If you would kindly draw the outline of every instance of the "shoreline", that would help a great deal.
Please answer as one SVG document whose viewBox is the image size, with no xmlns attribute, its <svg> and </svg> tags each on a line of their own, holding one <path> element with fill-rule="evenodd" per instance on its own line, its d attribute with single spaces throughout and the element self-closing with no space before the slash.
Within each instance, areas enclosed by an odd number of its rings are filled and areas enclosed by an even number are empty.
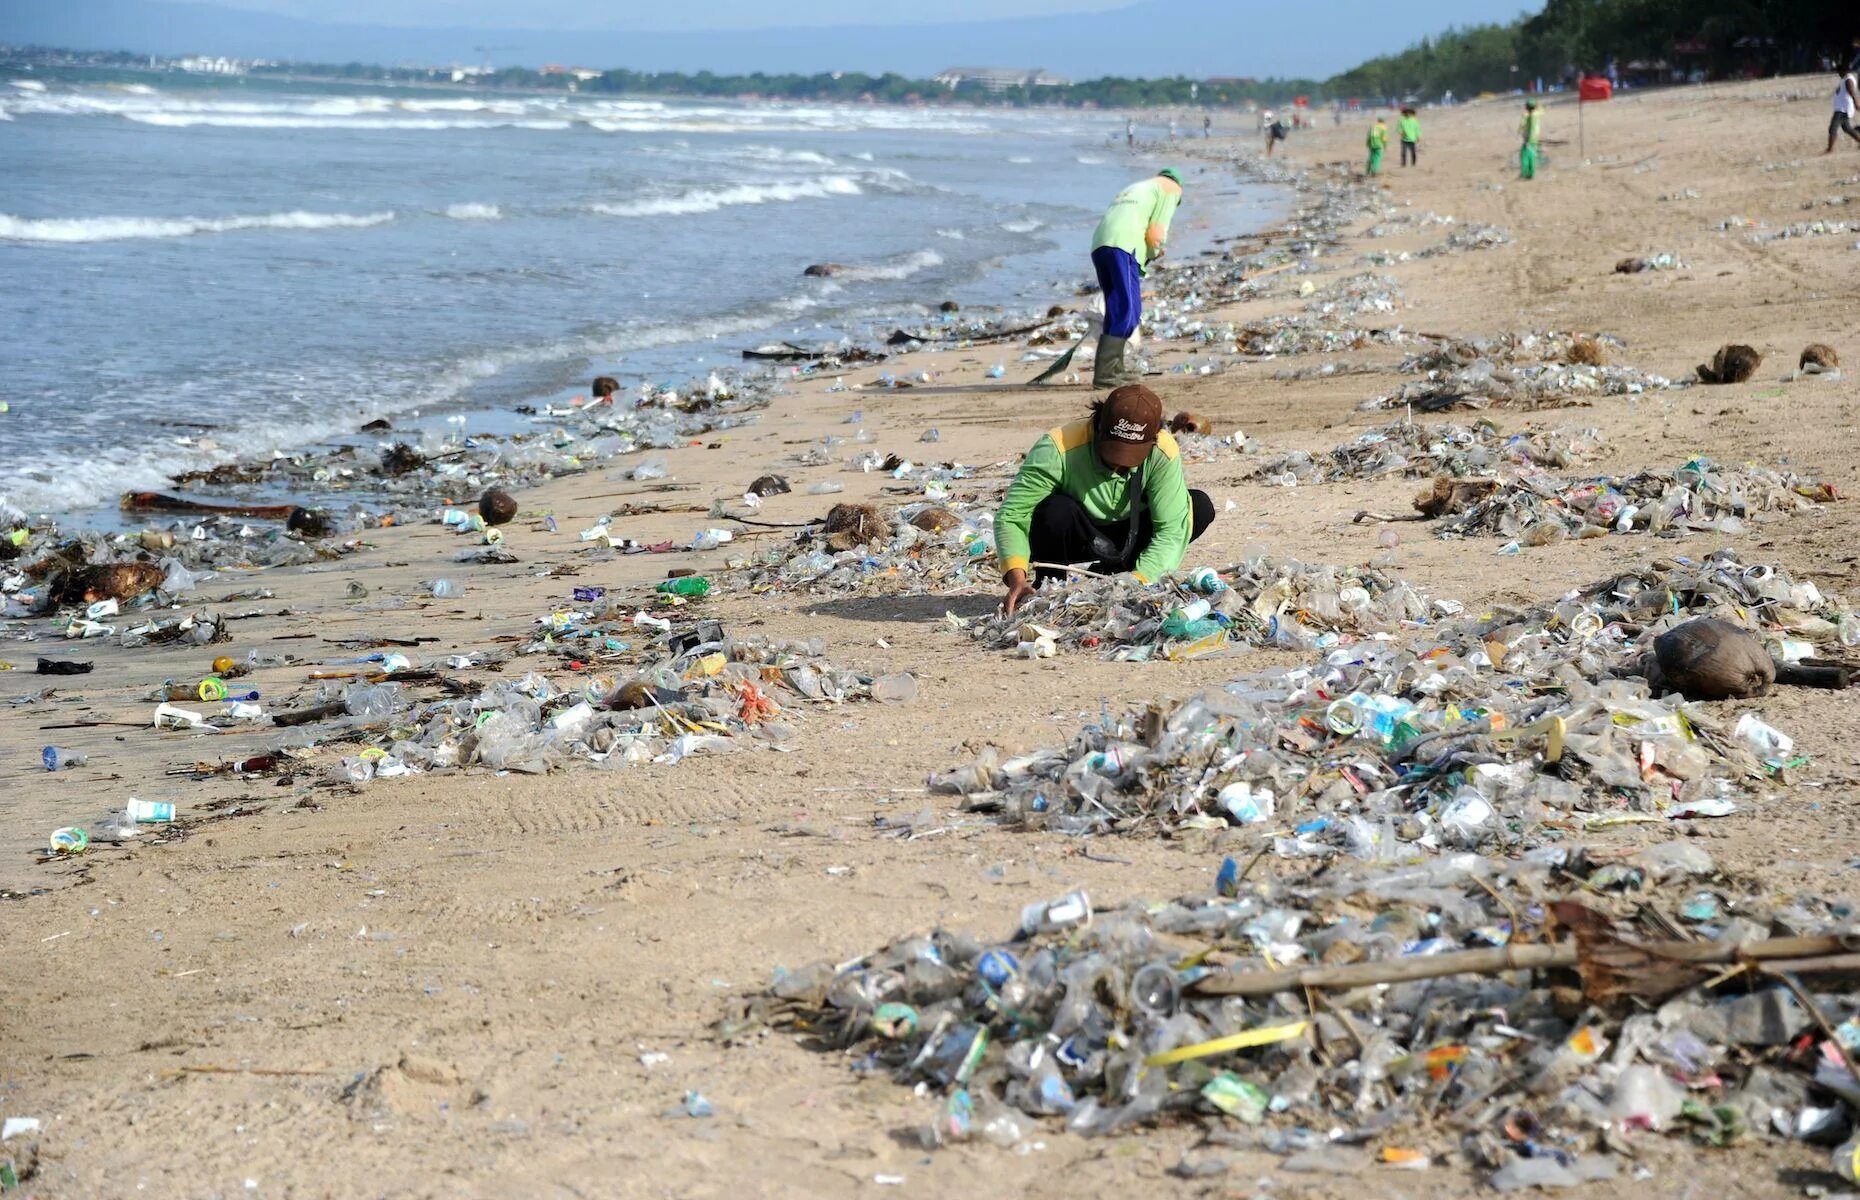
<svg viewBox="0 0 1860 1200">
<path fill-rule="evenodd" d="M 991 744 L 1010 754 L 1064 742 L 1081 721 L 1287 661 L 1269 651 L 1185 663 L 1013 659 L 948 632 L 942 615 L 982 616 L 995 599 L 980 583 L 957 596 L 721 592 L 701 608 L 734 632 L 826 639 L 828 655 L 866 673 L 913 672 L 918 700 L 803 713 L 792 748 L 549 775 L 436 774 L 356 784 L 165 775 L 182 764 L 263 749 L 267 735 L 154 733 L 142 694 L 210 658 L 205 649 L 97 650 L 98 672 L 70 682 L 0 673 L 15 698 L 58 683 L 0 732 L 19 792 L 8 825 L 86 819 L 109 798 L 182 801 L 196 816 L 150 842 L 5 874 L 18 899 L 0 947 L 19 968 L 1 1051 L 18 1066 L 10 1109 L 49 1118 L 41 1177 L 77 1192 L 136 1177 L 165 1192 L 299 1186 L 305 1147 L 341 1146 L 324 1185 L 430 1194 L 436 1179 L 486 1189 L 543 1178 L 585 1190 L 755 1190 L 778 1165 L 792 1190 L 867 1195 L 874 1175 L 902 1175 L 934 1193 L 1101 1194 L 1154 1184 L 1196 1142 L 1195 1126 L 1168 1123 L 1097 1143 L 1051 1130 L 1024 1156 L 975 1145 L 926 1154 L 891 1134 L 929 1120 L 934 1103 L 773 1036 L 730 1049 L 702 1034 L 729 1002 L 785 967 L 861 954 L 912 928 L 1003 929 L 1024 904 L 1083 887 L 1105 900 L 1206 890 L 1230 839 L 1080 839 L 999 829 L 917 786 Z M 1462 338 L 1541 329 L 1618 335 L 1620 363 L 1677 379 L 1724 341 L 1751 341 L 1769 360 L 1750 384 L 1590 399 L 1590 407 L 1430 416 L 1522 428 L 1601 425 L 1606 447 L 1590 470 L 1635 470 L 1705 451 L 1729 461 L 1789 462 L 1852 490 L 1852 384 L 1778 381 L 1802 342 L 1853 338 L 1821 327 L 1851 255 L 1823 237 L 1761 243 L 1711 226 L 1732 210 L 1783 229 L 1860 162 L 1814 159 L 1787 103 L 1759 99 L 1702 115 L 1668 94 L 1632 98 L 1588 117 L 1591 166 L 1564 147 L 1532 188 L 1509 178 L 1510 113 L 1442 113 L 1429 120 L 1422 168 L 1373 188 L 1341 182 L 1330 161 L 1354 172 L 1360 128 L 1306 132 L 1286 152 L 1311 175 L 1300 207 L 1265 244 L 1325 245 L 1309 214 L 1322 204 L 1352 216 L 1333 253 L 1261 281 L 1256 297 L 1173 304 L 1182 336 L 1145 340 L 1165 402 L 1278 451 L 1325 449 L 1400 415 L 1358 406 L 1415 378 L 1399 368 L 1420 329 Z M 805 381 L 774 399 L 762 421 L 665 451 L 669 477 L 630 485 L 570 476 L 525 491 L 504 543 L 519 563 L 455 566 L 470 540 L 424 523 L 370 533 L 371 551 L 213 582 L 204 594 L 275 593 L 206 607 L 268 614 L 238 622 L 232 647 L 354 655 L 335 640 L 432 635 L 423 659 L 518 644 L 579 585 L 640 603 L 671 566 L 715 573 L 732 550 L 629 556 L 587 551 L 575 532 L 622 505 L 730 503 L 763 470 L 788 474 L 794 492 L 763 498 L 760 521 L 815 520 L 829 501 L 900 502 L 892 475 L 847 467 L 856 452 L 924 455 L 923 430 L 941 431 L 935 455 L 976 465 L 951 490 L 982 502 L 1037 433 L 1085 407 L 1088 387 L 1021 388 L 1038 367 L 995 347 L 951 347 L 909 356 L 932 382 L 902 390 L 868 386 L 895 361 Z M 1541 601 L 1627 565 L 1730 545 L 1836 590 L 1856 588 L 1852 512 L 1839 504 L 1733 535 L 1567 541 L 1503 558 L 1496 540 L 1442 541 L 1418 526 L 1353 522 L 1357 510 L 1400 511 L 1416 486 L 1402 477 L 1283 488 L 1233 478 L 1238 456 L 1189 463 L 1222 511 L 1192 561 L 1236 562 L 1257 546 L 1329 563 L 1392 558 L 1401 575 L 1472 608 Z M 1828 833 L 1854 815 L 1853 702 L 1841 693 L 1789 693 L 1746 707 L 1789 729 L 1813 760 L 1806 781 L 1696 834 L 1725 868 L 1760 872 L 1772 889 L 1842 890 L 1845 866 Z M 1680 1140 L 1637 1140 L 1656 1182 L 1699 1177 L 1756 1196 L 1792 1194 L 1787 1178 L 1826 1162 L 1815 1148 L 1760 1140 L 1700 1167 Z M 1329 302 L 1340 324 L 1384 333 L 1310 354 L 1228 354 L 1216 327 L 1293 316 Z M 68 733 L 93 762 L 38 787 L 38 725 L 80 718 L 124 722 Z M 1374 1176 L 1390 1195 L 1473 1196 L 1483 1184 L 1459 1167 Z M 615 517 L 640 543 L 686 539 L 714 519 L 682 510 Z M 1663 826 L 1629 825 L 1583 835 L 1604 852 L 1680 837 Z M 306 1076 L 157 1077 L 175 1064 L 306 1070 Z M 266 699 L 310 693 L 300 666 L 256 673 Z M 91 656 L 93 647 L 44 635 L 1 656 Z M 1669 252 L 1692 266 L 1617 276 L 1622 255 Z M 336 1097 L 355 1072 L 386 1072 L 369 1108 Z M 688 1090 L 713 1099 L 721 1121 L 664 1118 Z M 864 428 L 873 441 L 836 446 L 827 465 L 793 461 L 816 443 Z M 463 602 L 421 599 L 420 581 L 462 573 Z M 1756 136 L 1793 167 L 1766 173 L 1735 148 Z M 1511 239 L 1418 258 L 1479 225 Z M 1245 1150 L 1241 1178 L 1271 1173 L 1277 1158 Z M 1586 1194 L 1645 1194 L 1626 1174 Z"/>
</svg>

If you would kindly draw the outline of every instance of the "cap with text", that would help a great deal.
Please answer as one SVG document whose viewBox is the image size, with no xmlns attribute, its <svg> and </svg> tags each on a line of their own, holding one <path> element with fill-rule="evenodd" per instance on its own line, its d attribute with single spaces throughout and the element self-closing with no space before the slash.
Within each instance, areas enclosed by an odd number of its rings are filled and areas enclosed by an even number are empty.
<svg viewBox="0 0 1860 1200">
<path fill-rule="evenodd" d="M 1155 393 L 1142 384 L 1130 384 L 1115 389 L 1106 397 L 1098 417 L 1096 443 L 1100 458 L 1111 467 L 1133 469 L 1143 464 L 1156 444 L 1163 421 L 1161 401 Z"/>
</svg>

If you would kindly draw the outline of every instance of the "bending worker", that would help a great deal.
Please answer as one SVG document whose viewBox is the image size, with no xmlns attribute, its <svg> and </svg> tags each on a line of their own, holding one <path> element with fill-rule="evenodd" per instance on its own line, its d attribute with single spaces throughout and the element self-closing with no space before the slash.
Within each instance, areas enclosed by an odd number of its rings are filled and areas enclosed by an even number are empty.
<svg viewBox="0 0 1860 1200">
<path fill-rule="evenodd" d="M 1141 310 L 1141 279 L 1150 264 L 1162 258 L 1170 224 L 1183 195 L 1182 176 L 1172 166 L 1120 192 L 1096 228 L 1090 253 L 1105 303 L 1104 331 L 1098 342 L 1092 386 L 1110 389 L 1135 380 L 1123 364 L 1127 342 L 1139 325 Z"/>
<path fill-rule="evenodd" d="M 1135 384 L 1120 387 L 1093 405 L 1091 416 L 1043 434 L 1027 454 L 998 511 L 994 530 L 1006 594 L 1001 608 L 1010 615 L 1032 592 L 1034 582 L 1063 577 L 1063 570 L 1032 565 L 1094 563 L 1093 570 L 1106 575 L 1129 571 L 1145 584 L 1181 567 L 1189 543 L 1199 538 L 1214 520 L 1213 502 L 1204 491 L 1188 489 L 1176 440 L 1163 426 L 1162 403 L 1149 388 Z"/>
</svg>

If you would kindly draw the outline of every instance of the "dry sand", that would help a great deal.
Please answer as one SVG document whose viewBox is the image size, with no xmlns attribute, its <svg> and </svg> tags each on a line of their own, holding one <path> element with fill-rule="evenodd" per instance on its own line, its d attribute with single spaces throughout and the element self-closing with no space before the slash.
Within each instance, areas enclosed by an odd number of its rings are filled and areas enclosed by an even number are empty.
<svg viewBox="0 0 1860 1200">
<path fill-rule="evenodd" d="M 357 790 L 169 777 L 167 770 L 265 741 L 105 727 L 57 735 L 93 757 L 52 784 L 35 768 L 42 725 L 87 717 L 145 723 L 143 693 L 163 676 L 199 674 L 201 651 L 102 651 L 99 672 L 13 714 L 0 730 L 9 850 L 134 795 L 187 802 L 197 816 L 171 839 L 42 866 L 12 852 L 0 883 L 25 894 L 0 905 L 0 1114 L 42 1119 L 36 1195 L 57 1196 L 1131 1195 L 1460 1195 L 1481 1186 L 1456 1170 L 1337 1181 L 1274 1175 L 1275 1159 L 1245 1156 L 1224 1178 L 1184 1183 L 1165 1174 L 1197 1135 L 1179 1125 L 1091 1142 L 1051 1130 L 1024 1155 L 973 1145 L 926 1154 L 912 1137 L 935 1103 L 777 1035 L 727 1050 L 705 1035 L 728 997 L 764 983 L 777 966 L 853 956 L 935 924 L 1005 932 L 1023 904 L 1082 885 L 1106 899 L 1206 889 L 1221 855 L 1210 840 L 1081 841 L 991 829 L 920 793 L 925 773 L 965 761 L 983 744 L 1023 748 L 1063 740 L 1099 707 L 1185 694 L 1274 658 L 1176 664 L 1010 660 L 948 632 L 943 613 L 981 614 L 995 598 L 858 599 L 724 596 L 710 606 L 733 630 L 824 636 L 836 662 L 919 673 L 917 702 L 810 714 L 793 754 L 700 755 L 677 766 L 382 781 Z M 1825 340 L 1860 364 L 1855 233 L 1758 244 L 1719 221 L 1845 219 L 1825 198 L 1860 196 L 1860 153 L 1818 157 L 1826 121 L 1820 79 L 1798 79 L 1625 97 L 1588 113 L 1588 164 L 1578 163 L 1574 108 L 1550 106 L 1548 168 L 1533 185 L 1515 181 L 1513 103 L 1426 114 L 1422 166 L 1387 172 L 1389 200 L 1508 229 L 1512 245 L 1392 266 L 1410 305 L 1381 323 L 1466 336 L 1545 327 L 1620 334 L 1626 363 L 1680 377 L 1727 340 L 1754 344 L 1767 360 L 1751 384 L 1602 402 L 1537 422 L 1599 425 L 1610 439 L 1600 470 L 1674 465 L 1693 453 L 1791 466 L 1856 490 L 1854 382 L 1778 383 L 1805 343 Z M 462 651 L 525 632 L 574 582 L 644 592 L 669 563 L 657 555 L 587 561 L 573 533 L 631 488 L 579 479 L 522 496 L 526 511 L 554 510 L 563 533 L 520 522 L 511 540 L 521 566 L 453 568 L 457 542 L 429 527 L 382 531 L 373 550 L 337 564 L 213 584 L 275 589 L 237 629 L 236 653 L 286 635 L 433 634 Z M 938 385 L 894 393 L 793 389 L 757 424 L 669 457 L 695 502 L 728 496 L 861 408 L 881 447 L 912 455 L 925 425 L 941 427 L 941 455 L 999 467 L 1091 398 L 1083 387 L 1032 391 L 987 381 L 990 349 L 920 357 Z M 1850 888 L 1860 755 L 1860 695 L 1812 693 L 1760 704 L 1815 760 L 1802 787 L 1714 826 L 1713 854 L 1785 887 Z M 1274 489 L 1205 466 L 1190 472 L 1225 511 L 1192 560 L 1223 564 L 1254 544 L 1317 561 L 1358 562 L 1377 554 L 1375 526 L 1349 523 L 1356 509 L 1400 510 L 1414 486 L 1402 481 Z M 1389 373 L 1286 384 L 1269 378 L 1284 362 L 1156 381 L 1170 406 L 1197 409 L 1276 448 L 1326 448 L 1374 421 L 1353 406 L 1405 378 Z M 1440 596 L 1536 599 L 1676 548 L 1642 536 L 1563 544 L 1501 559 L 1493 541 L 1443 542 L 1403 525 L 1398 570 Z M 1728 1154 L 1649 1139 L 1641 1179 L 1593 1187 L 1585 1195 L 1790 1195 L 1819 1180 L 1823 1152 L 1759 1141 Z M 1677 548 L 1696 555 L 1724 544 L 1851 592 L 1860 510 L 1848 502 L 1730 539 L 1695 537 Z M 393 596 L 441 573 L 470 581 L 466 599 L 379 612 L 345 594 L 349 580 Z M 1298 136 L 1284 152 L 1296 162 L 1359 161 L 1363 121 Z M 912 813 L 935 803 L 941 832 L 904 842 L 875 832 L 874 817 Z M 689 538 L 701 515 L 629 521 L 638 539 Z M 1687 269 L 1621 277 L 1617 259 L 1667 250 Z M 825 502 L 796 493 L 769 502 L 770 520 L 814 516 Z M 256 684 L 278 697 L 306 690 L 301 670 L 261 672 Z M 1439 228 L 1359 246 L 1395 252 L 1439 241 Z M 1638 825 L 1596 836 L 1610 846 L 1672 836 Z M 675 1112 L 691 1089 L 715 1103 L 709 1121 Z M 882 476 L 853 477 L 846 498 L 878 497 Z M 52 681 L 11 674 L 0 690 L 17 696 Z M 1246 318 L 1289 307 L 1284 300 L 1235 307 Z M 786 469 L 797 485 L 842 471 Z M 573 581 L 544 575 L 562 563 L 584 563 Z"/>
</svg>

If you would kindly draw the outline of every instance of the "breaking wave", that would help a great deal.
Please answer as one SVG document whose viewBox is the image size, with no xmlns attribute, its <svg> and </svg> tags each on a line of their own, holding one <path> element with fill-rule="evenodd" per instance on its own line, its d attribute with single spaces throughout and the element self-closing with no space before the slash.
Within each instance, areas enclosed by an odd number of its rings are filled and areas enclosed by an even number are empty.
<svg viewBox="0 0 1860 1200">
<path fill-rule="evenodd" d="M 474 221 L 492 221 L 502 219 L 504 214 L 497 204 L 471 203 L 454 203 L 444 210 L 444 216 L 455 220 Z"/>
<path fill-rule="evenodd" d="M 0 214 L 0 240 L 52 243 L 82 243 L 137 239 L 170 238 L 258 229 L 292 230 L 357 229 L 384 224 L 395 219 L 393 211 L 368 214 L 321 213 L 300 211 L 220 218 L 103 216 L 99 217 L 30 219 Z"/>
<path fill-rule="evenodd" d="M 858 180 L 847 176 L 826 176 L 803 181 L 693 189 L 665 196 L 643 198 L 612 204 L 591 204 L 591 211 L 611 216 L 634 217 L 711 213 L 727 207 L 863 194 Z"/>
</svg>

